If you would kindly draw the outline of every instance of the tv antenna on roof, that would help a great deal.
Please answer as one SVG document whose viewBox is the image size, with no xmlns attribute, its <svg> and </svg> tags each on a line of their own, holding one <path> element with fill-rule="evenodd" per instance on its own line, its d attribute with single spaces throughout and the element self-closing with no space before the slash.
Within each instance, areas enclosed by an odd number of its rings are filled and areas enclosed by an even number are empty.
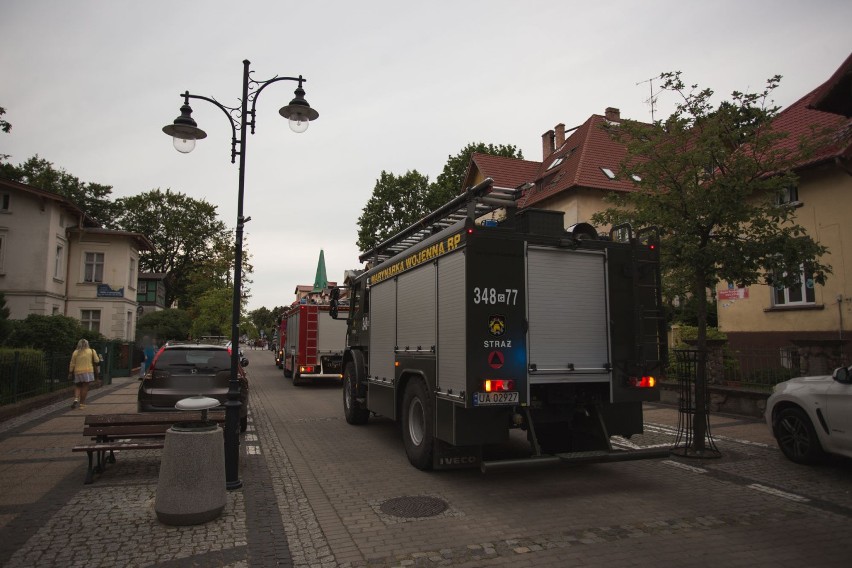
<svg viewBox="0 0 852 568">
<path fill-rule="evenodd" d="M 650 94 L 649 98 L 642 102 L 650 105 L 650 107 L 652 122 L 653 124 L 655 117 L 655 106 L 657 99 L 657 95 L 654 94 L 653 85 L 653 81 L 658 77 L 652 77 L 646 80 L 638 82 L 634 85 L 640 85 L 644 83 L 649 83 Z"/>
</svg>

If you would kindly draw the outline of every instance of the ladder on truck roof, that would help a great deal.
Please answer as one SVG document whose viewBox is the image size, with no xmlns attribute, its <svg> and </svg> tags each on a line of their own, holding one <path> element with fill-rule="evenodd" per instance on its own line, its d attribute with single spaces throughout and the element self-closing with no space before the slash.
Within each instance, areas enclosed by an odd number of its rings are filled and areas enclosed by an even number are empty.
<svg viewBox="0 0 852 568">
<path fill-rule="evenodd" d="M 514 189 L 494 187 L 492 178 L 487 178 L 478 184 L 469 188 L 463 193 L 406 228 L 392 236 L 372 249 L 359 255 L 360 262 L 371 261 L 376 266 L 427 239 L 438 232 L 467 218 L 474 220 L 501 208 L 515 209 L 517 200 L 521 192 L 521 188 Z"/>
</svg>

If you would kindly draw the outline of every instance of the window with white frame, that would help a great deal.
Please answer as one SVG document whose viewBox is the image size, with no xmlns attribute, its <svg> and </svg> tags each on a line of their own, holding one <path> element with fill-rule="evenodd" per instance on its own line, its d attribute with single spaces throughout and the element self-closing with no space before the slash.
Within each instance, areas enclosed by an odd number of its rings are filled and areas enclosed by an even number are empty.
<svg viewBox="0 0 852 568">
<path fill-rule="evenodd" d="M 10 203 L 11 199 L 9 193 L 2 193 L 0 196 L 0 211 L 7 212 L 10 210 Z"/>
<path fill-rule="evenodd" d="M 133 290 L 137 284 L 136 277 L 136 262 L 137 262 L 135 258 L 131 258 L 129 262 L 129 272 L 128 287 Z"/>
<path fill-rule="evenodd" d="M 785 287 L 778 285 L 773 289 L 773 306 L 788 306 L 809 305 L 815 303 L 815 285 L 813 277 L 803 266 L 795 281 L 791 286 Z"/>
<path fill-rule="evenodd" d="M 64 280 L 63 268 L 64 262 L 64 246 L 61 244 L 57 244 L 56 249 L 55 261 L 54 266 L 54 278 L 60 280 Z"/>
<path fill-rule="evenodd" d="M 81 310 L 81 316 L 80 318 L 82 327 L 92 331 L 100 332 L 101 310 Z"/>
<path fill-rule="evenodd" d="M 90 252 L 86 252 L 85 255 L 84 278 L 84 282 L 103 282 L 104 258 L 104 253 Z"/>
</svg>

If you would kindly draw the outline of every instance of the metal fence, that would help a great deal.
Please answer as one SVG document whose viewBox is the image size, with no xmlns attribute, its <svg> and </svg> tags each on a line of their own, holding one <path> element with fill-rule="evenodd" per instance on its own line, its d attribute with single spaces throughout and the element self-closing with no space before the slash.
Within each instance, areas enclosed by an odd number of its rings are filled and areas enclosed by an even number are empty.
<svg viewBox="0 0 852 568">
<path fill-rule="evenodd" d="M 769 390 L 776 384 L 801 375 L 802 369 L 799 351 L 794 347 L 736 350 L 724 349 L 721 354 L 722 364 L 721 377 L 718 372 L 713 378 L 713 382 L 734 387 L 738 386 L 763 390 Z"/>
<path fill-rule="evenodd" d="M 794 347 L 741 349 L 737 350 L 718 344 L 707 347 L 707 385 L 712 385 L 770 391 L 775 384 L 809 373 L 804 366 L 800 351 Z M 681 349 L 672 349 L 667 374 L 671 380 L 679 380 L 681 374 L 675 360 L 674 352 Z"/>
<path fill-rule="evenodd" d="M 12 404 L 28 398 L 62 389 L 71 386 L 72 382 L 68 380 L 68 370 L 71 352 L 55 354 L 31 349 L 0 349 L 0 405 Z M 102 361 L 100 368 L 100 378 L 104 384 L 110 384 L 114 376 L 130 376 L 131 371 L 138 363 L 140 356 L 133 343 L 117 341 L 92 342 L 91 346 L 100 354 Z"/>
<path fill-rule="evenodd" d="M 0 353 L 0 405 L 11 404 L 27 398 L 68 387 L 72 384 L 68 379 L 69 354 L 47 354 L 33 350 L 5 350 Z"/>
</svg>

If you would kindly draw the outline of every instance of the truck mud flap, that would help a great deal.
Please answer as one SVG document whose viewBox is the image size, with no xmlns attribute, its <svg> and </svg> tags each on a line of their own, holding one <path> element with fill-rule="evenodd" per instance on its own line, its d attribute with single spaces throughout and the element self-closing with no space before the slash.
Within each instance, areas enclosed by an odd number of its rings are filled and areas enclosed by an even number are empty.
<svg viewBox="0 0 852 568">
<path fill-rule="evenodd" d="M 670 456 L 670 450 L 666 448 L 643 449 L 622 451 L 589 451 L 542 455 L 525 458 L 491 461 L 482 461 L 480 468 L 483 473 L 502 470 L 565 464 L 594 463 L 602 463 L 665 458 Z"/>
<path fill-rule="evenodd" d="M 433 449 L 433 469 L 438 470 L 472 468 L 481 467 L 482 459 L 482 451 L 481 446 L 453 446 L 435 438 Z"/>
</svg>

